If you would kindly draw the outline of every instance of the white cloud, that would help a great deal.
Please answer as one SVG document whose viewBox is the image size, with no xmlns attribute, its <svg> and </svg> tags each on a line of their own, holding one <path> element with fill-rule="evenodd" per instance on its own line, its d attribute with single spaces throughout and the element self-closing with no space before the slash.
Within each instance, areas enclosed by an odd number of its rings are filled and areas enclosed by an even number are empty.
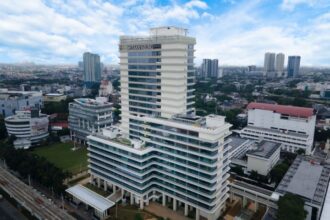
<svg viewBox="0 0 330 220">
<path fill-rule="evenodd" d="M 206 3 L 202 1 L 198 0 L 193 0 L 191 1 L 186 3 L 185 6 L 188 8 L 193 8 L 195 7 L 203 9 L 207 9 L 208 7 Z"/>
<path fill-rule="evenodd" d="M 329 66 L 330 64 L 327 60 L 330 56 L 330 14 L 327 13 L 315 18 L 310 18 L 310 21 L 305 21 L 303 25 L 291 21 L 287 24 L 280 22 L 279 24 L 267 22 L 262 15 L 259 14 L 258 2 L 256 0 L 255 4 L 242 4 L 225 13 L 216 16 L 208 23 L 193 27 L 192 31 L 197 39 L 196 51 L 197 63 L 198 65 L 203 57 L 218 58 L 221 65 L 249 65 L 253 64 L 262 65 L 264 53 L 268 51 L 283 52 L 287 55 L 285 56 L 297 54 L 302 56 L 302 65 L 316 65 L 320 64 Z"/>
<path fill-rule="evenodd" d="M 330 49 L 330 12 L 322 13 L 319 7 L 329 4 L 329 0 L 285 0 L 271 9 L 275 18 L 279 5 L 284 11 L 297 9 L 298 5 L 304 4 L 310 6 L 312 10 L 319 10 L 321 13 L 313 13 L 315 17 L 310 17 L 306 14 L 303 25 L 294 18 L 286 18 L 282 16 L 275 19 L 269 18 L 262 7 L 265 1 L 261 0 L 254 0 L 238 2 L 231 0 L 225 0 L 221 2 L 230 4 L 225 11 L 218 12 L 213 3 L 208 6 L 203 0 L 192 0 L 184 3 L 174 0 L 167 4 L 161 4 L 155 0 L 127 0 L 117 4 L 111 1 L 95 0 L 86 1 L 76 0 L 50 0 L 46 1 L 38 0 L 21 1 L 17 0 L 0 0 L 0 50 L 6 51 L 8 61 L 28 61 L 52 63 L 61 62 L 76 62 L 81 59 L 82 53 L 86 50 L 100 54 L 105 63 L 118 63 L 118 43 L 120 35 L 146 35 L 150 27 L 166 25 L 173 25 L 182 26 L 189 29 L 189 33 L 197 38 L 196 50 L 197 62 L 206 57 L 218 58 L 221 64 L 236 65 L 261 64 L 265 51 L 283 52 L 287 54 L 298 54 L 302 56 L 302 64 L 325 64 L 329 65 Z M 2 54 L 1 59 L 5 58 Z"/>
<path fill-rule="evenodd" d="M 297 6 L 302 5 L 306 5 L 310 7 L 317 7 L 315 6 L 326 7 L 330 5 L 330 4 L 329 0 L 283 0 L 282 4 L 281 5 L 281 9 L 290 11 L 294 10 Z"/>
</svg>

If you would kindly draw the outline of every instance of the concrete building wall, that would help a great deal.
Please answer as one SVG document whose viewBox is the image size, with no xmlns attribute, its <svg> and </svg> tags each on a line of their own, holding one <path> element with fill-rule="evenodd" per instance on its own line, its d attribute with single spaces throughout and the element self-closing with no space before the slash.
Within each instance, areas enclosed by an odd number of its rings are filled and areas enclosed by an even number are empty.
<svg viewBox="0 0 330 220">
<path fill-rule="evenodd" d="M 249 110 L 248 113 L 248 125 L 257 126 L 255 127 L 269 128 L 267 129 L 276 128 L 281 129 L 290 130 L 294 132 L 303 132 L 307 134 L 308 135 L 314 135 L 315 126 L 316 120 L 316 116 L 314 115 L 307 119 L 305 118 L 290 117 L 286 119 L 281 118 L 281 114 L 272 112 L 272 111 L 257 109 L 253 109 L 255 110 Z"/>
<path fill-rule="evenodd" d="M 259 157 L 252 155 L 247 154 L 248 159 L 247 160 L 247 169 L 250 173 L 252 171 L 256 171 L 260 174 L 265 176 L 268 175 L 271 170 L 276 164 L 279 161 L 280 157 L 280 148 L 278 148 L 270 158 L 265 158 Z"/>
</svg>

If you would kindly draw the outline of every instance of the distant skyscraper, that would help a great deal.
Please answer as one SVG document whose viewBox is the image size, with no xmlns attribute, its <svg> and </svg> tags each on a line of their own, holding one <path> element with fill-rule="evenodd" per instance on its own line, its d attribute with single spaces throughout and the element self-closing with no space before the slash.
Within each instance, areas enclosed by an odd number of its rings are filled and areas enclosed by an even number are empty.
<svg viewBox="0 0 330 220">
<path fill-rule="evenodd" d="M 213 61 L 212 59 L 211 66 L 211 70 L 210 77 L 212 77 L 217 78 L 218 76 L 218 67 L 219 69 L 218 64 L 218 59 L 214 59 Z"/>
<path fill-rule="evenodd" d="M 204 77 L 208 77 L 212 78 L 214 77 L 218 77 L 218 59 L 213 59 L 215 60 L 209 59 L 203 59 L 202 68 L 202 76 Z"/>
<path fill-rule="evenodd" d="M 85 52 L 83 56 L 83 60 L 84 72 L 83 79 L 86 86 L 89 87 L 96 84 L 99 84 L 101 80 L 101 69 L 100 56 L 96 54 L 93 54 L 89 52 Z"/>
<path fill-rule="evenodd" d="M 287 76 L 290 77 L 296 77 L 299 73 L 300 63 L 301 57 L 299 56 L 289 56 L 288 60 L 287 73 L 288 71 Z"/>
<path fill-rule="evenodd" d="M 84 68 L 84 64 L 83 61 L 79 61 L 78 63 L 78 67 L 79 69 L 83 69 Z"/>
<path fill-rule="evenodd" d="M 264 71 L 265 75 L 269 75 L 270 73 L 274 73 L 275 71 L 275 53 L 271 53 L 267 52 L 266 54 L 265 52 L 264 65 Z"/>
<path fill-rule="evenodd" d="M 256 66 L 255 65 L 251 65 L 249 66 L 248 67 L 248 71 L 251 72 L 256 71 Z"/>
<path fill-rule="evenodd" d="M 278 53 L 276 56 L 275 66 L 275 70 L 277 74 L 277 77 L 279 77 L 283 76 L 284 70 L 284 65 L 285 55 L 282 53 Z"/>
</svg>

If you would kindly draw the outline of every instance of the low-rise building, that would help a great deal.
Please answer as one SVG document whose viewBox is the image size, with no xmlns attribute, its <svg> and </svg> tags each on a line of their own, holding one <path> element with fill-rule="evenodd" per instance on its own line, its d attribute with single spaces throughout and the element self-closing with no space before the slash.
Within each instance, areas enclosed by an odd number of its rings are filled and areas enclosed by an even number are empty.
<svg viewBox="0 0 330 220">
<path fill-rule="evenodd" d="M 111 82 L 112 81 L 106 80 L 102 80 L 99 88 L 99 96 L 102 97 L 108 97 L 112 94 L 113 90 L 113 86 Z"/>
<path fill-rule="evenodd" d="M 67 96 L 63 94 L 59 93 L 47 93 L 49 94 L 45 94 L 43 98 L 44 100 L 44 102 L 58 102 L 66 100 Z"/>
<path fill-rule="evenodd" d="M 231 159 L 240 158 L 242 158 L 246 153 L 249 149 L 251 149 L 255 141 L 253 140 L 248 139 L 235 136 L 231 136 L 229 145 L 231 148 L 230 147 L 231 153 L 230 151 L 231 157 Z"/>
<path fill-rule="evenodd" d="M 27 110 L 33 107 L 40 108 L 42 107 L 43 103 L 42 94 L 41 92 L 31 91 L 10 91 L 7 89 L 0 89 L 0 114 L 4 115 L 3 116 L 3 117 L 7 117 L 15 114 L 16 110 L 17 111 Z"/>
<path fill-rule="evenodd" d="M 37 144 L 45 139 L 49 136 L 48 129 L 49 120 L 47 115 L 39 113 L 39 109 L 33 109 L 29 111 L 17 111 L 16 114 L 5 118 L 5 125 L 9 136 L 10 135 L 14 135 L 17 139 L 14 143 L 16 148 L 28 148 L 33 145 Z"/>
<path fill-rule="evenodd" d="M 307 220 L 311 219 L 311 216 L 314 216 L 316 220 L 320 219 L 320 215 L 324 204 L 328 188 L 330 176 L 330 165 L 311 157 L 297 156 L 293 163 L 283 178 L 273 194 L 272 197 L 277 199 L 287 193 L 292 193 L 300 196 L 305 202 L 305 208 L 309 213 L 306 219 Z"/>
<path fill-rule="evenodd" d="M 316 120 L 316 116 L 313 108 L 309 108 L 261 103 L 251 103 L 247 106 L 248 112 L 248 124 L 240 133 L 241 137 L 258 140 L 265 140 L 280 143 L 282 144 L 282 149 L 291 152 L 295 152 L 299 149 L 305 150 L 306 154 L 311 154 L 312 150 Z"/>
<path fill-rule="evenodd" d="M 102 128 L 110 127 L 113 121 L 112 108 L 112 103 L 108 102 L 103 99 L 99 98 L 95 99 L 83 98 L 79 98 L 74 100 L 74 102 L 69 103 L 69 115 L 68 119 L 70 132 L 72 140 L 77 141 L 82 143 L 86 143 L 87 137 L 89 135 L 101 131 Z"/>
<path fill-rule="evenodd" d="M 268 175 L 272 168 L 276 165 L 280 158 L 280 154 L 281 144 L 273 142 L 265 141 L 261 141 L 260 143 L 256 143 L 255 148 L 250 150 L 246 153 L 247 159 L 247 170 L 248 172 L 255 171 L 264 176 Z"/>
</svg>

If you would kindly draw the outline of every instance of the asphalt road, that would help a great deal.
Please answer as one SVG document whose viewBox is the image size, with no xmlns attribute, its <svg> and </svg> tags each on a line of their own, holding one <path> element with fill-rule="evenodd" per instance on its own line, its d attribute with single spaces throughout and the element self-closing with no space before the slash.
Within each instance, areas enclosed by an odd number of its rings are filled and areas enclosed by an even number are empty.
<svg viewBox="0 0 330 220">
<path fill-rule="evenodd" d="M 0 167 L 0 187 L 24 207 L 31 212 L 31 214 L 39 219 L 50 219 L 54 220 L 58 219 L 59 220 L 63 219 L 68 220 L 75 219 L 64 210 L 61 209 L 38 192 L 34 189 L 23 182 L 13 175 L 8 171 L 2 167 Z"/>
</svg>

